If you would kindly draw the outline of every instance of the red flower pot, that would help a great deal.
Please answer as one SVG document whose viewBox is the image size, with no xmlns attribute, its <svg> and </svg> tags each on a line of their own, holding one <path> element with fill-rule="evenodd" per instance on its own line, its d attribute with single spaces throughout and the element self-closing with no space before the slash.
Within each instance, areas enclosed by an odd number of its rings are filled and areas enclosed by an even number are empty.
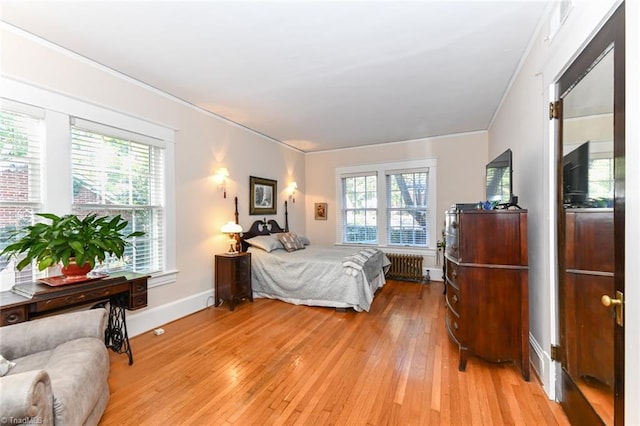
<svg viewBox="0 0 640 426">
<path fill-rule="evenodd" d="M 67 277 L 71 277 L 84 276 L 91 271 L 92 267 L 88 262 L 81 266 L 77 265 L 72 259 L 67 267 L 63 266 L 61 269 L 62 274 Z"/>
</svg>

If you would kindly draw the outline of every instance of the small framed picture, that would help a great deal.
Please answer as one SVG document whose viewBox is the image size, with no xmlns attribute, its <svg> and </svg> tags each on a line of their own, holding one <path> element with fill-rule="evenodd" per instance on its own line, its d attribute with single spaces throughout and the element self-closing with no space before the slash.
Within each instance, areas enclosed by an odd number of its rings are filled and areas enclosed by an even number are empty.
<svg viewBox="0 0 640 426">
<path fill-rule="evenodd" d="M 327 203 L 315 203 L 314 206 L 314 210 L 315 214 L 314 216 L 315 220 L 327 220 L 327 210 L 328 206 Z"/>
<path fill-rule="evenodd" d="M 250 204 L 249 215 L 273 215 L 277 213 L 277 181 L 274 180 L 250 176 Z"/>
</svg>

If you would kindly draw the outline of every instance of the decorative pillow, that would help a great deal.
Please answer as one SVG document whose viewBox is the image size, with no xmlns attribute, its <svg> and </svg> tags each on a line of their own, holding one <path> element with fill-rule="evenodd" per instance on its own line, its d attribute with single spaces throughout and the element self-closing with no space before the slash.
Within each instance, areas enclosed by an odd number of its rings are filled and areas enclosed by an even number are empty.
<svg viewBox="0 0 640 426">
<path fill-rule="evenodd" d="M 296 234 L 291 232 L 287 232 L 285 233 L 281 233 L 277 234 L 277 237 L 287 251 L 290 252 L 301 249 L 304 249 L 304 244 L 300 240 Z"/>
<path fill-rule="evenodd" d="M 304 236 L 298 235 L 298 239 L 304 244 L 302 245 L 310 245 L 310 241 L 308 237 Z"/>
<path fill-rule="evenodd" d="M 8 373 L 11 368 L 12 368 L 17 364 L 14 362 L 10 361 L 6 359 L 1 355 L 0 356 L 0 376 L 3 376 Z"/>
<path fill-rule="evenodd" d="M 276 236 L 272 235 L 259 235 L 246 240 L 245 241 L 249 244 L 254 247 L 259 248 L 267 252 L 271 252 L 271 251 L 284 248 L 283 245 Z"/>
</svg>

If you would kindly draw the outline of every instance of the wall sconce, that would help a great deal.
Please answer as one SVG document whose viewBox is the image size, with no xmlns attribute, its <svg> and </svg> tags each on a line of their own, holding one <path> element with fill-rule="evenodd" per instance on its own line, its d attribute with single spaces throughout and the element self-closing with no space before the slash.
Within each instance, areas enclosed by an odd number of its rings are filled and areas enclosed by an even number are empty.
<svg viewBox="0 0 640 426">
<path fill-rule="evenodd" d="M 221 232 L 228 235 L 230 244 L 229 253 L 237 253 L 236 245 L 237 247 L 237 235 L 243 232 L 242 226 L 234 222 L 229 222 L 221 227 Z"/>
<path fill-rule="evenodd" d="M 295 193 L 297 189 L 297 184 L 296 182 L 292 182 L 288 185 L 287 190 L 288 194 L 290 199 L 292 199 L 292 202 L 295 203 Z"/>
<path fill-rule="evenodd" d="M 223 197 L 226 198 L 226 181 L 229 176 L 229 173 L 227 169 L 223 167 L 219 169 L 215 175 L 215 179 L 218 184 L 222 190 L 223 192 Z"/>
</svg>

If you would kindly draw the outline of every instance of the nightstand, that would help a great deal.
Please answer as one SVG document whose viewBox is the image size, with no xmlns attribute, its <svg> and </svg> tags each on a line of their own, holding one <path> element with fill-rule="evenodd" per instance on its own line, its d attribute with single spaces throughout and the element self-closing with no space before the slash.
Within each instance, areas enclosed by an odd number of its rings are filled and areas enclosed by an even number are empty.
<svg viewBox="0 0 640 426">
<path fill-rule="evenodd" d="M 214 306 L 220 306 L 223 301 L 228 301 L 231 312 L 235 309 L 235 304 L 246 298 L 253 302 L 251 279 L 251 253 L 240 252 L 238 253 L 228 253 L 215 255 L 215 302 Z"/>
</svg>

